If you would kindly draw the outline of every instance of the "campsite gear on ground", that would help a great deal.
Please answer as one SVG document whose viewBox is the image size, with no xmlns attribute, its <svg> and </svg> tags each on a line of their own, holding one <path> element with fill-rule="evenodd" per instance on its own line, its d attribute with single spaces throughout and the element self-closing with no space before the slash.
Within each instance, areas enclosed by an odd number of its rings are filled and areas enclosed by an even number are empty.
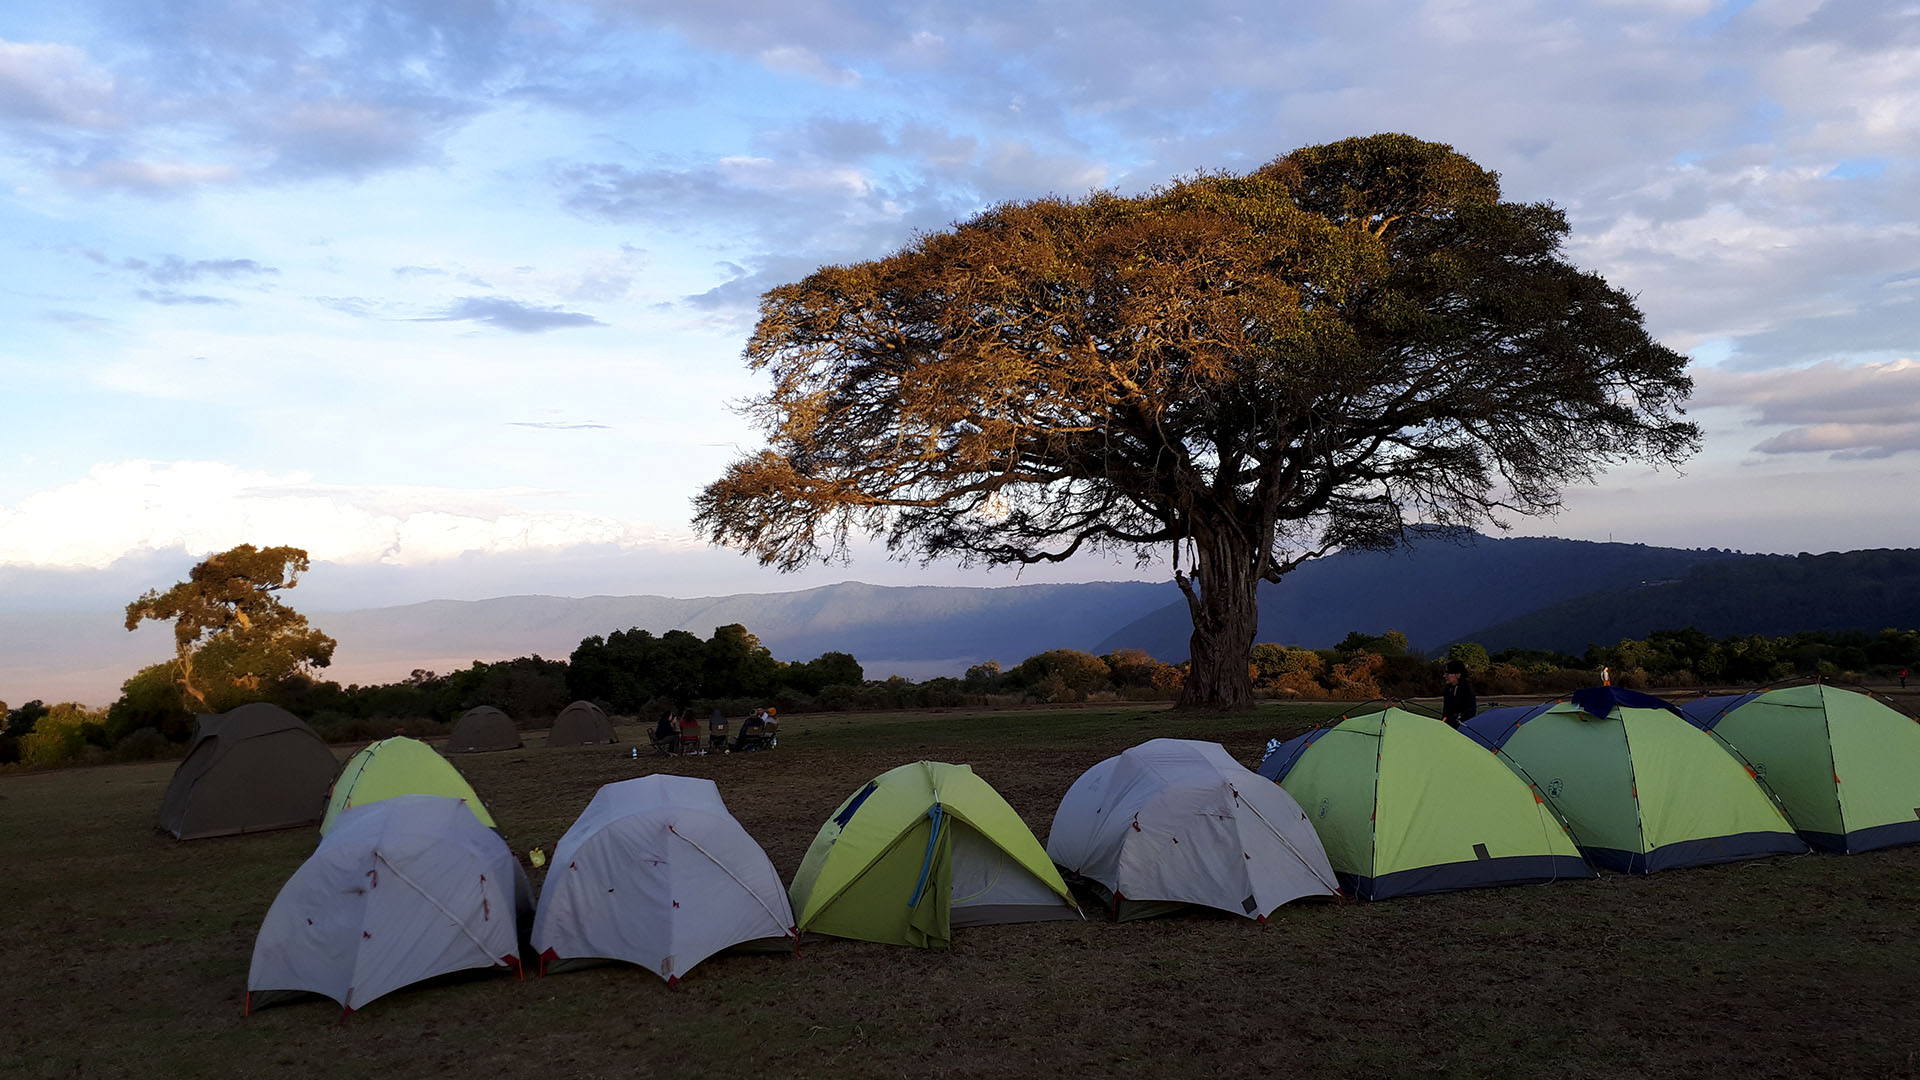
<svg viewBox="0 0 1920 1080">
<path fill-rule="evenodd" d="M 1285 790 L 1241 766 L 1217 743 L 1160 738 L 1149 741 L 1092 766 L 1071 785 L 1055 814 L 1046 845 L 1047 854 L 1069 879 L 1092 888 L 1116 919 L 1138 918 L 1202 906 L 1262 921 L 1283 903 L 1309 896 L 1337 897 L 1338 885 L 1317 833 Z"/>
<path fill-rule="evenodd" d="M 1663 699 L 1621 687 L 1601 686 L 1575 692 L 1569 701 L 1532 707 L 1510 707 L 1485 711 L 1461 728 L 1471 739 L 1494 751 L 1549 802 L 1592 864 L 1634 874 L 1808 850 L 1782 813 L 1746 768 Z"/>
<path fill-rule="evenodd" d="M 1062 878 L 1018 814 L 968 766 L 921 761 L 885 772 L 850 795 L 822 826 L 808 850 L 789 890 L 799 929 L 850 938 L 923 947 L 947 947 L 954 926 L 1081 917 Z"/>
<path fill-rule="evenodd" d="M 504 711 L 489 705 L 481 705 L 468 710 L 457 719 L 448 738 L 445 750 L 447 754 L 494 751 L 521 748 L 523 741 L 511 718 Z"/>
<path fill-rule="evenodd" d="M 369 744 L 350 759 L 335 782 L 320 827 L 323 837 L 332 829 L 341 812 L 403 794 L 440 795 L 462 800 L 481 825 L 494 829 L 496 823 L 459 770 L 424 743 L 407 737 L 393 737 Z"/>
<path fill-rule="evenodd" d="M 1411 894 L 1595 876 L 1564 827 L 1520 778 L 1483 749 L 1438 719 L 1391 707 L 1310 731 L 1270 751 L 1257 773 L 1278 782 L 1296 800 L 1320 836 L 1330 863 L 1344 887 L 1363 899 L 1383 899 Z"/>
<path fill-rule="evenodd" d="M 557 716 L 548 734 L 547 745 L 551 747 L 562 747 L 614 743 L 618 741 L 610 721 L 603 709 L 590 701 L 580 700 L 567 705 Z"/>
<path fill-rule="evenodd" d="M 1809 684 L 1741 695 L 1700 698 L 1681 707 L 1686 717 L 1739 757 L 1776 798 L 1800 837 L 1821 850 L 1849 853 L 1920 843 L 1920 738 L 1920 724 L 1868 695 L 1821 684 Z"/>
<path fill-rule="evenodd" d="M 313 992 L 334 999 L 349 1013 L 395 989 L 434 976 L 471 968 L 503 967 L 519 972 L 518 920 L 531 912 L 531 893 L 519 864 L 498 834 L 479 825 L 460 800 L 434 795 L 400 795 L 347 811 L 275 897 L 257 936 L 247 983 L 249 1012 L 267 991 Z"/>
<path fill-rule="evenodd" d="M 722 949 L 752 943 L 790 948 L 797 938 L 788 897 L 768 857 L 731 815 L 711 780 L 657 774 L 603 786 L 556 846 L 552 868 L 543 884 L 531 939 L 545 971 L 552 962 L 591 957 L 625 960 L 657 973 L 672 986 L 694 966 Z"/>
<path fill-rule="evenodd" d="M 268 703 L 253 703 L 221 715 L 199 715 L 194 741 L 187 755 L 174 772 L 162 799 L 157 826 L 182 840 L 303 826 L 322 819 L 329 787 L 340 767 L 337 757 L 311 728 L 288 711 Z"/>
</svg>

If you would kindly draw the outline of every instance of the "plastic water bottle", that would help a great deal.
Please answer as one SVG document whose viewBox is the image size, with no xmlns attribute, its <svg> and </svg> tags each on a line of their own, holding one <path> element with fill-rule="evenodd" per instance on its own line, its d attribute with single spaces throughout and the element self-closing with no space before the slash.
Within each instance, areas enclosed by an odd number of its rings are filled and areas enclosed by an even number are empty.
<svg viewBox="0 0 1920 1080">
<path fill-rule="evenodd" d="M 631 753 L 631 757 L 637 760 L 638 754 L 637 746 L 632 748 Z"/>
</svg>

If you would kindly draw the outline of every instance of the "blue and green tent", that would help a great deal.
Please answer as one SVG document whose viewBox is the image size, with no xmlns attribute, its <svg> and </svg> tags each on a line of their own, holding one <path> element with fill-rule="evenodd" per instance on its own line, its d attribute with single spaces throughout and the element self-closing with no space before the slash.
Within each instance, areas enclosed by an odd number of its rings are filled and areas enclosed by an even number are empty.
<svg viewBox="0 0 1920 1080">
<path fill-rule="evenodd" d="M 1574 692 L 1570 700 L 1538 706 L 1488 709 L 1462 725 L 1461 732 L 1497 755 L 1541 793 L 1594 865 L 1634 874 L 1808 850 L 1778 806 L 1743 765 L 1692 724 L 1674 706 L 1658 697 L 1619 687 L 1603 686 Z"/>
<path fill-rule="evenodd" d="M 1776 798 L 1801 837 L 1818 849 L 1845 854 L 1893 846 L 1920 844 L 1920 723 L 1866 694 L 1821 684 L 1809 684 L 1732 696 L 1700 698 L 1681 707 L 1687 718 L 1741 758 Z"/>
<path fill-rule="evenodd" d="M 1416 894 L 1594 876 L 1571 837 L 1527 785 L 1492 755 L 1435 718 L 1391 707 L 1312 730 L 1271 750 L 1258 772 L 1281 785 L 1308 816 L 1344 889 L 1366 900 Z"/>
</svg>

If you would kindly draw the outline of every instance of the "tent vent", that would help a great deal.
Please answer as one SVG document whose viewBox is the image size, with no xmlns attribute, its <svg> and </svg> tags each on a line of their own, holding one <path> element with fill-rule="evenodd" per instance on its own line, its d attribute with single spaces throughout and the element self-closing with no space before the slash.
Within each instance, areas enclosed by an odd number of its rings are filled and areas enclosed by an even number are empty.
<svg viewBox="0 0 1920 1080">
<path fill-rule="evenodd" d="M 1256 899 L 1253 895 L 1249 895 L 1243 901 L 1243 910 L 1249 914 L 1255 912 L 1258 906 Z"/>
<path fill-rule="evenodd" d="M 1473 845 L 1473 850 L 1478 860 L 1489 860 L 1491 857 L 1486 845 L 1483 843 Z"/>
</svg>

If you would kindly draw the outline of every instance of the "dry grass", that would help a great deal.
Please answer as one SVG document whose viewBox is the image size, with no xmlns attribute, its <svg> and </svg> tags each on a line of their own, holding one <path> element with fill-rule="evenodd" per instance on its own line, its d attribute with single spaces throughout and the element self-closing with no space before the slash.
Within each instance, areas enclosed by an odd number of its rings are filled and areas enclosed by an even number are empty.
<svg viewBox="0 0 1920 1080">
<path fill-rule="evenodd" d="M 150 829 L 171 762 L 0 778 L 1 997 L 10 1009 L 0 1040 L 0 1072 L 25 1076 L 351 1076 L 919 1076 L 1251 1074 L 1286 1076 L 1906 1076 L 1916 1071 L 1920 947 L 1911 929 L 1920 888 L 1920 849 L 1766 860 L 1693 870 L 1352 905 L 1290 905 L 1265 927 L 1228 917 L 984 927 L 960 931 L 950 952 L 929 952 L 836 940 L 807 945 L 798 956 L 727 955 L 702 963 L 675 991 L 639 968 L 610 966 L 522 981 L 483 973 L 397 991 L 341 1023 L 336 1005 L 318 998 L 240 1015 L 254 932 L 279 886 L 313 847 L 311 830 L 175 844 Z M 457 759 L 517 850 L 553 844 L 600 784 L 657 769 L 710 777 L 783 875 L 791 875 L 818 825 L 845 794 L 884 769 L 918 758 L 971 762 L 1042 835 L 1066 786 L 1093 762 L 1156 733 L 1215 738 L 1249 762 L 1269 735 L 1293 733 L 1326 708 L 1271 709 L 1255 719 L 1189 720 L 1151 706 L 787 719 L 780 750 L 765 754 L 635 761 L 607 748 L 519 750 Z"/>
</svg>

